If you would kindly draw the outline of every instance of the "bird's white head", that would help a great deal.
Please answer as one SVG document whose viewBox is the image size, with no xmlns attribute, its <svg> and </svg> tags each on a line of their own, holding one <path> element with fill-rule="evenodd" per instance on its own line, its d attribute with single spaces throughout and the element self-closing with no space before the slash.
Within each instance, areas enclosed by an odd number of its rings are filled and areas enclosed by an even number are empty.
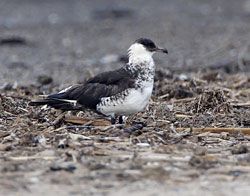
<svg viewBox="0 0 250 196">
<path fill-rule="evenodd" d="M 145 38 L 140 38 L 133 43 L 128 50 L 128 55 L 130 63 L 132 61 L 147 61 L 152 59 L 152 55 L 156 52 L 159 52 L 168 53 L 167 49 L 157 47 L 154 42 L 149 39 Z"/>
</svg>

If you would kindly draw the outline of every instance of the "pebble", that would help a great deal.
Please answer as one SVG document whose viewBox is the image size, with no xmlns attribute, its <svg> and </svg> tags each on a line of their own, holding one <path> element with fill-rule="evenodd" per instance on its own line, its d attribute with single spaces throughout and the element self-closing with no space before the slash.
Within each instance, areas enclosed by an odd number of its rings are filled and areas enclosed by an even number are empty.
<svg viewBox="0 0 250 196">
<path fill-rule="evenodd" d="M 17 36 L 8 36 L 10 37 L 6 37 L 0 38 L 0 46 L 17 46 L 24 45 L 28 45 L 28 41 L 23 37 Z"/>
<path fill-rule="evenodd" d="M 78 140 L 91 140 L 91 138 L 83 135 L 71 133 L 69 133 L 69 137 L 73 140 L 75 141 Z"/>
<path fill-rule="evenodd" d="M 139 147 L 150 147 L 150 144 L 148 143 L 137 143 L 136 145 Z"/>
<path fill-rule="evenodd" d="M 53 78 L 49 76 L 45 75 L 41 75 L 37 77 L 37 80 L 39 84 L 43 85 L 47 85 L 53 82 Z"/>
<path fill-rule="evenodd" d="M 205 155 L 207 151 L 205 147 L 199 147 L 195 148 L 195 152 L 194 150 L 195 155 L 197 155 L 201 156 Z"/>
<path fill-rule="evenodd" d="M 179 80 L 182 81 L 187 81 L 189 79 L 187 75 L 185 74 L 180 74 L 178 77 Z"/>
<path fill-rule="evenodd" d="M 47 145 L 46 144 L 46 137 L 45 139 L 44 135 L 38 135 L 36 136 L 35 136 L 32 138 L 32 142 L 37 144 L 41 144 L 43 146 Z"/>
<path fill-rule="evenodd" d="M 93 11 L 93 16 L 95 19 L 99 19 L 103 20 L 108 19 L 118 19 L 130 17 L 134 14 L 133 10 L 127 8 L 115 7 L 105 7 L 101 9 L 97 9 Z"/>
<path fill-rule="evenodd" d="M 59 140 L 58 147 L 59 148 L 63 149 L 67 147 L 68 147 L 68 143 L 67 139 L 64 138 L 64 139 Z"/>
<path fill-rule="evenodd" d="M 241 146 L 236 146 L 231 150 L 232 154 L 243 154 L 248 152 L 249 151 L 246 145 L 239 145 Z"/>
<path fill-rule="evenodd" d="M 1 144 L 0 142 L 0 151 L 8 151 L 12 149 L 12 146 L 8 144 Z"/>
<path fill-rule="evenodd" d="M 65 162 L 61 163 L 54 163 L 51 167 L 50 165 L 50 170 L 53 171 L 60 171 L 62 170 L 70 172 L 75 172 L 73 171 L 77 168 L 74 163 L 70 162 Z"/>
</svg>

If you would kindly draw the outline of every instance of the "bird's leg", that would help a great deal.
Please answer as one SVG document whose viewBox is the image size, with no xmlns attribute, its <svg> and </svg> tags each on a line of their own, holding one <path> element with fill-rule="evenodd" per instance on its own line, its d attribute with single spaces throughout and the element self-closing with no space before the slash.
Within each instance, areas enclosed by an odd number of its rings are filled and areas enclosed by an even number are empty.
<svg viewBox="0 0 250 196">
<path fill-rule="evenodd" d="M 111 123 L 113 126 L 116 122 L 117 116 L 115 115 L 111 115 Z"/>
<path fill-rule="evenodd" d="M 120 123 L 118 124 L 123 124 L 124 123 L 123 116 L 119 116 L 118 122 Z"/>
<path fill-rule="evenodd" d="M 116 118 L 111 117 L 111 123 L 113 126 L 116 122 Z"/>
</svg>

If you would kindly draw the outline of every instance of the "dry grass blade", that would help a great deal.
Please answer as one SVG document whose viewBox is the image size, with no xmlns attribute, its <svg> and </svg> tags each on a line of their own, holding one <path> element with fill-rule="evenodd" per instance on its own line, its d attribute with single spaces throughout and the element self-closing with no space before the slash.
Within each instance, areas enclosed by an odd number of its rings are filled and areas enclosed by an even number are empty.
<svg viewBox="0 0 250 196">
<path fill-rule="evenodd" d="M 239 131 L 243 133 L 243 134 L 250 135 L 250 128 L 240 128 L 242 127 L 236 128 L 218 128 L 210 127 L 207 127 L 203 128 L 176 128 L 176 131 L 181 132 L 179 131 L 190 130 L 195 133 L 205 132 L 220 133 L 224 132 L 233 133 Z"/>
<path fill-rule="evenodd" d="M 175 117 L 178 118 L 192 118 L 192 116 L 191 115 L 181 114 L 176 114 Z"/>
<path fill-rule="evenodd" d="M 58 157 L 52 156 L 43 156 L 45 157 L 39 156 L 20 156 L 18 157 L 5 157 L 6 160 L 13 161 L 22 161 L 33 160 L 38 159 L 49 160 L 53 160 L 57 158 Z"/>
<path fill-rule="evenodd" d="M 75 116 L 66 116 L 64 119 L 64 121 L 69 123 L 81 125 L 85 125 L 102 126 L 106 126 L 110 125 L 110 122 L 108 120 L 102 119 L 91 119 Z"/>
<path fill-rule="evenodd" d="M 236 107 L 249 107 L 250 106 L 250 102 L 245 102 L 247 103 L 230 103 L 231 106 Z"/>
</svg>

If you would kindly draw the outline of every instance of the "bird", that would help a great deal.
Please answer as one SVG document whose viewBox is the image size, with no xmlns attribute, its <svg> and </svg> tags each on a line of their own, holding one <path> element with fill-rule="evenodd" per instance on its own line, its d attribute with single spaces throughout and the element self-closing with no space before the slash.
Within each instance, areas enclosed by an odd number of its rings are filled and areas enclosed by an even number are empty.
<svg viewBox="0 0 250 196">
<path fill-rule="evenodd" d="M 100 114 L 110 118 L 112 124 L 115 124 L 118 118 L 119 124 L 123 124 L 123 117 L 126 116 L 141 112 L 146 108 L 148 104 L 153 91 L 155 70 L 155 64 L 153 58 L 153 54 L 157 52 L 168 53 L 167 49 L 158 47 L 153 41 L 147 38 L 139 38 L 130 46 L 127 52 L 128 62 L 120 68 L 115 70 L 101 73 L 89 79 L 84 83 L 71 86 L 57 93 L 51 94 L 41 99 L 35 100 L 30 102 L 29 105 L 33 106 L 46 105 L 56 109 L 59 109 L 65 111 L 71 111 L 76 110 L 83 111 L 86 109 L 90 109 Z"/>
</svg>

